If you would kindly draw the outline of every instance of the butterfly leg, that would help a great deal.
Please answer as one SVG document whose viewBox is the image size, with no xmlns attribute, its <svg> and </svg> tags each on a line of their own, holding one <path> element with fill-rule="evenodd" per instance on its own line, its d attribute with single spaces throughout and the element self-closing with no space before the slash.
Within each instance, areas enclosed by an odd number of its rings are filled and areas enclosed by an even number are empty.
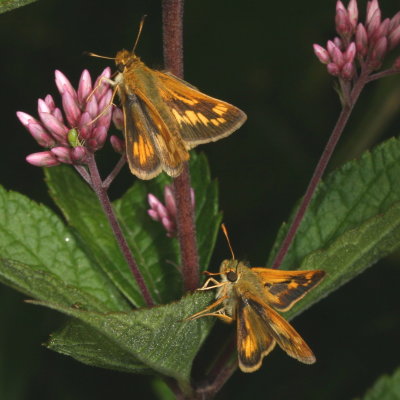
<svg viewBox="0 0 400 400">
<path fill-rule="evenodd" d="M 197 313 L 185 319 L 188 320 L 192 320 L 205 316 L 204 314 L 213 309 L 224 301 L 227 297 L 228 296 L 223 296 L 209 306 Z M 219 309 L 218 311 L 220 311 Z"/>
<path fill-rule="evenodd" d="M 209 290 L 211 289 L 218 288 L 225 285 L 228 282 L 218 282 L 216 279 L 212 278 L 208 278 L 202 287 L 197 289 L 199 291 Z M 213 286 L 208 286 L 210 282 L 211 284 L 212 282 Z"/>
</svg>

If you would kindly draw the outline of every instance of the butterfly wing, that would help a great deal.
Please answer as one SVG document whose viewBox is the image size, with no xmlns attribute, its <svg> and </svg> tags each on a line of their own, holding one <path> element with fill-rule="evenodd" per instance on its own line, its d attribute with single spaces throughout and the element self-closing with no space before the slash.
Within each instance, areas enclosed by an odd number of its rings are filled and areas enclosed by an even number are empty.
<svg viewBox="0 0 400 400">
<path fill-rule="evenodd" d="M 280 311 L 287 311 L 297 302 L 302 298 L 312 289 L 319 284 L 325 275 L 325 272 L 321 270 L 297 271 L 288 271 L 264 268 L 252 268 L 251 270 L 257 274 L 261 281 L 265 289 L 265 293 L 268 303 Z"/>
<path fill-rule="evenodd" d="M 143 93 L 139 91 L 128 93 L 125 92 L 123 86 L 119 86 L 118 89 L 122 105 L 124 117 L 126 152 L 129 165 L 132 173 L 142 179 L 150 179 L 156 176 L 164 169 L 172 177 L 178 176 L 182 170 L 184 161 L 188 160 L 189 155 L 180 141 L 174 140 L 168 128 L 157 111 Z"/>
<path fill-rule="evenodd" d="M 265 324 L 243 297 L 239 297 L 237 305 L 237 346 L 239 366 L 243 372 L 252 372 L 260 368 L 263 358 L 272 351 L 275 345 L 275 341 L 269 332 Z"/>
<path fill-rule="evenodd" d="M 165 73 L 156 71 L 159 81 L 162 86 L 160 93 L 164 101 L 168 106 L 179 127 L 181 136 L 185 143 L 186 148 L 190 149 L 200 144 L 218 140 L 229 135 L 239 128 L 245 121 L 247 117 L 244 112 L 232 105 L 204 94 L 188 83 L 180 79 L 169 73 Z"/>
<path fill-rule="evenodd" d="M 313 364 L 316 360 L 314 354 L 306 343 L 292 326 L 282 317 L 279 314 L 266 304 L 250 294 L 246 294 L 247 307 L 251 308 L 253 313 L 257 315 L 264 325 L 264 329 L 278 344 L 287 354 L 301 362 L 308 364 Z"/>
</svg>

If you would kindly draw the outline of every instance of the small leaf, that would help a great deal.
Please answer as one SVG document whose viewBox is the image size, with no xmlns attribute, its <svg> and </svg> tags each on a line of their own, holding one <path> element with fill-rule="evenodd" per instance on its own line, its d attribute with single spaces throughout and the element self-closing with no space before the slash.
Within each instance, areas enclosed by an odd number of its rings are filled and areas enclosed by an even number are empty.
<svg viewBox="0 0 400 400">
<path fill-rule="evenodd" d="M 30 268 L 49 272 L 62 279 L 65 283 L 81 289 L 107 304 L 115 310 L 123 310 L 128 308 L 125 301 L 99 268 L 93 264 L 79 247 L 74 237 L 53 212 L 44 206 L 36 203 L 22 195 L 14 192 L 7 192 L 0 186 L 0 228 L 2 233 L 0 239 L 0 257 L 9 258 L 31 266 Z"/>
<path fill-rule="evenodd" d="M 4 13 L 23 6 L 27 5 L 36 1 L 37 0 L 1 0 L 0 3 L 0 14 Z"/>
<path fill-rule="evenodd" d="M 400 368 L 398 368 L 391 376 L 387 375 L 382 376 L 375 382 L 373 387 L 369 389 L 366 393 L 362 398 L 362 400 L 395 400 L 400 400 Z M 361 400 L 360 398 L 355 400 Z"/>
</svg>

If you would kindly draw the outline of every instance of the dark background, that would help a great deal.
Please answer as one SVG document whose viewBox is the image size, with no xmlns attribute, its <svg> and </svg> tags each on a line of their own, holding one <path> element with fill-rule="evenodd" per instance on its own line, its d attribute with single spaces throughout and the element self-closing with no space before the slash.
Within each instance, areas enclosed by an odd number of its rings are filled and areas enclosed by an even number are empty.
<svg viewBox="0 0 400 400">
<path fill-rule="evenodd" d="M 323 44 L 334 35 L 333 26 L 335 1 L 238 1 L 192 0 L 187 2 L 185 13 L 185 79 L 209 94 L 231 102 L 247 112 L 248 121 L 241 130 L 224 141 L 199 147 L 208 155 L 213 176 L 219 180 L 221 205 L 237 257 L 250 260 L 253 265 L 264 265 L 278 227 L 287 217 L 296 200 L 301 196 L 340 110 L 339 102 L 333 88 L 333 80 L 313 55 L 312 43 Z M 112 57 L 122 47 L 130 49 L 135 39 L 140 18 L 144 13 L 148 16 L 137 52 L 149 66 L 162 69 L 161 17 L 159 0 L 114 2 L 45 0 L 0 16 L 0 99 L 2 108 L 1 129 L 1 184 L 53 207 L 43 182 L 41 169 L 30 166 L 24 161 L 25 155 L 40 150 L 15 117 L 15 111 L 22 110 L 36 116 L 36 99 L 50 93 L 55 94 L 54 69 L 60 69 L 76 84 L 83 68 L 88 68 L 94 76 L 110 63 L 106 60 L 94 59 L 81 55 L 86 50 Z M 319 362 L 312 366 L 304 366 L 276 350 L 265 361 L 262 369 L 252 374 L 236 373 L 218 396 L 222 399 L 261 398 L 266 399 L 349 399 L 361 394 L 383 373 L 391 373 L 399 364 L 399 256 L 394 255 L 375 266 L 296 319 L 294 324 L 316 353 Z M 50 332 L 60 326 L 64 318 L 56 313 L 22 303 L 24 297 L 1 285 L 0 290 L 0 400 L 35 400 L 153 398 L 147 378 L 91 368 L 41 347 Z M 332 169 L 387 137 L 398 135 L 400 101 L 398 76 L 371 85 L 362 95 L 331 165 Z M 113 197 L 120 195 L 135 179 L 125 170 L 113 188 Z M 219 238 L 213 262 L 215 268 L 229 253 L 224 240 Z M 382 1 L 383 16 L 391 16 L 398 11 L 398 1 Z M 115 161 L 110 151 L 104 160 L 105 170 Z M 363 12 L 366 2 L 359 2 Z"/>
</svg>

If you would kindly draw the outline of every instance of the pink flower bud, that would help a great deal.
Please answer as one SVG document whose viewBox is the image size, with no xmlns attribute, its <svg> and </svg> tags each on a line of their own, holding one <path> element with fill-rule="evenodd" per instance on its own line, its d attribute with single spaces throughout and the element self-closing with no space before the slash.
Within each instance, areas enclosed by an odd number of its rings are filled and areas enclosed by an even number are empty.
<svg viewBox="0 0 400 400">
<path fill-rule="evenodd" d="M 154 220 L 156 221 L 160 221 L 160 219 L 159 215 L 155 210 L 151 209 L 147 210 L 148 215 Z"/>
<path fill-rule="evenodd" d="M 60 71 L 56 70 L 55 73 L 55 82 L 59 91 L 62 96 L 66 91 L 70 93 L 73 98 L 77 101 L 77 95 L 75 90 L 66 76 Z"/>
<path fill-rule="evenodd" d="M 314 44 L 313 46 L 314 52 L 317 57 L 321 63 L 326 64 L 330 62 L 331 60 L 330 56 L 326 49 L 321 46 L 317 44 Z"/>
<path fill-rule="evenodd" d="M 390 21 L 389 28 L 389 32 L 393 32 L 400 24 L 400 11 L 394 15 Z"/>
<path fill-rule="evenodd" d="M 62 144 L 67 145 L 67 140 L 68 128 L 60 122 L 57 118 L 50 114 L 45 112 L 40 112 L 39 115 L 42 122 L 45 127 L 49 130 L 52 135 L 58 142 Z"/>
<path fill-rule="evenodd" d="M 115 107 L 113 111 L 113 117 L 112 115 L 113 122 L 115 126 L 117 129 L 123 131 L 124 121 L 123 113 L 121 109 L 117 107 Z"/>
<path fill-rule="evenodd" d="M 56 144 L 55 140 L 47 133 L 41 123 L 34 118 L 27 114 L 20 111 L 16 113 L 19 120 L 26 128 L 37 142 L 40 146 L 47 147 L 51 147 Z"/>
<path fill-rule="evenodd" d="M 26 157 L 26 161 L 32 165 L 40 167 L 50 167 L 55 166 L 60 164 L 60 163 L 57 159 L 51 152 L 52 151 L 46 151 L 44 152 L 32 153 Z"/>
<path fill-rule="evenodd" d="M 345 60 L 343 55 L 341 51 L 335 46 L 332 50 L 331 55 L 333 62 L 338 65 L 339 69 L 344 65 Z"/>
<path fill-rule="evenodd" d="M 338 76 L 340 73 L 340 68 L 336 65 L 338 64 L 333 63 L 329 63 L 327 66 L 327 69 L 328 73 L 334 76 Z"/>
<path fill-rule="evenodd" d="M 54 100 L 52 96 L 48 94 L 45 98 L 44 100 L 50 111 L 51 112 L 53 112 L 56 108 Z"/>
<path fill-rule="evenodd" d="M 354 42 L 351 42 L 348 47 L 344 54 L 344 57 L 347 63 L 352 63 L 355 57 L 356 53 L 356 46 Z"/>
<path fill-rule="evenodd" d="M 367 7 L 366 24 L 368 25 L 371 23 L 372 19 L 377 18 L 380 25 L 381 15 L 381 10 L 380 12 L 379 4 L 377 0 L 372 0 L 367 3 Z"/>
<path fill-rule="evenodd" d="M 400 25 L 390 33 L 388 38 L 389 44 L 389 50 L 391 50 L 398 46 L 400 42 Z"/>
<path fill-rule="evenodd" d="M 176 207 L 175 198 L 172 188 L 168 185 L 166 185 L 164 189 L 164 198 L 166 207 L 170 214 L 176 216 L 177 211 Z"/>
<path fill-rule="evenodd" d="M 79 123 L 80 130 L 79 128 L 80 135 L 82 139 L 87 140 L 92 137 L 93 128 L 92 119 L 88 112 L 84 112 L 81 116 Z"/>
<path fill-rule="evenodd" d="M 349 19 L 352 26 L 353 31 L 355 30 L 357 25 L 358 19 L 358 10 L 357 1 L 355 0 L 350 0 L 350 1 L 347 8 Z"/>
<path fill-rule="evenodd" d="M 79 108 L 77 103 L 74 98 L 70 93 L 71 92 L 66 91 L 62 96 L 62 100 L 64 112 L 65 112 L 66 118 L 70 126 L 77 126 L 81 114 L 81 110 Z"/>
<path fill-rule="evenodd" d="M 98 104 L 97 100 L 95 96 L 92 96 L 88 101 L 86 104 L 85 111 L 88 112 L 92 119 L 96 118 L 98 116 L 99 112 Z"/>
<path fill-rule="evenodd" d="M 375 64 L 376 61 L 381 62 L 385 55 L 387 51 L 388 45 L 388 41 L 386 37 L 381 37 L 376 43 L 373 47 L 372 50 L 370 60 Z"/>
<path fill-rule="evenodd" d="M 110 90 L 110 84 L 109 82 L 111 74 L 111 70 L 109 66 L 103 70 L 103 71 L 98 78 L 97 78 L 93 87 L 95 88 L 94 93 L 94 95 L 98 101 L 99 101 L 104 94 L 109 90 Z M 101 81 L 100 85 L 99 86 L 100 79 Z"/>
<path fill-rule="evenodd" d="M 71 153 L 69 148 L 63 147 L 59 146 L 61 147 L 54 147 L 54 148 L 50 150 L 52 154 L 56 156 L 57 160 L 63 163 L 71 164 L 72 162 L 71 157 Z"/>
<path fill-rule="evenodd" d="M 71 150 L 71 158 L 73 162 L 74 163 L 83 164 L 86 162 L 87 156 L 87 151 L 85 147 L 81 146 L 77 146 Z"/>
<path fill-rule="evenodd" d="M 51 114 L 52 110 L 49 108 L 48 104 L 44 100 L 39 98 L 38 101 L 38 112 L 39 114 L 43 112 L 43 113 L 47 113 Z"/>
<path fill-rule="evenodd" d="M 92 137 L 91 139 L 95 141 L 95 145 L 93 149 L 93 150 L 97 150 L 103 147 L 106 140 L 107 136 L 108 129 L 106 127 L 102 126 L 97 126 L 93 131 Z"/>
<path fill-rule="evenodd" d="M 77 92 L 78 102 L 83 105 L 86 101 L 87 97 L 91 94 L 92 90 L 92 84 L 91 77 L 88 71 L 88 70 L 85 69 L 82 73 L 79 82 L 78 90 Z"/>
<path fill-rule="evenodd" d="M 369 38 L 370 42 L 376 38 L 376 32 L 380 26 L 381 22 L 381 15 L 380 10 L 376 10 L 374 14 L 372 15 L 371 19 L 367 25 L 367 31 Z"/>
<path fill-rule="evenodd" d="M 355 73 L 355 67 L 353 62 L 347 62 L 343 67 L 340 74 L 341 77 L 346 80 L 350 80 L 354 77 Z"/>
<path fill-rule="evenodd" d="M 336 26 L 336 30 L 339 35 L 343 37 L 347 37 L 351 35 L 352 31 L 352 26 L 346 10 L 344 8 L 342 9 L 338 9 L 336 12 L 335 20 Z"/>
<path fill-rule="evenodd" d="M 368 37 L 367 33 L 363 24 L 359 23 L 357 27 L 356 34 L 356 48 L 358 53 L 364 57 L 365 57 L 368 52 Z"/>
<path fill-rule="evenodd" d="M 114 135 L 111 135 L 110 140 L 111 145 L 115 152 L 121 154 L 123 154 L 125 150 L 125 146 L 123 141 L 118 137 Z"/>
</svg>

